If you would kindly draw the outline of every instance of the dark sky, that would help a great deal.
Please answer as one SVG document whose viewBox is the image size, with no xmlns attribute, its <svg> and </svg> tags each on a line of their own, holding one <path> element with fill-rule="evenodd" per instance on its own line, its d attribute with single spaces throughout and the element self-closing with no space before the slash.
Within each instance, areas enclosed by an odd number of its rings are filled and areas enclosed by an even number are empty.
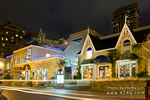
<svg viewBox="0 0 150 100">
<path fill-rule="evenodd" d="M 33 32 L 39 33 L 40 28 L 42 28 L 44 33 L 46 33 L 46 38 L 54 40 L 63 37 L 67 38 L 70 34 L 87 29 L 89 25 L 90 29 L 95 29 L 99 30 L 100 34 L 105 35 L 106 35 L 110 34 L 111 28 L 111 22 L 113 11 L 115 11 L 115 9 L 137 1 L 139 6 L 142 19 L 142 22 L 143 26 L 150 25 L 150 0 L 1 0 L 0 7 L 0 21 L 2 22 L 6 22 L 8 21 L 17 26 L 22 27 L 22 29 L 26 31 L 26 33 Z"/>
</svg>

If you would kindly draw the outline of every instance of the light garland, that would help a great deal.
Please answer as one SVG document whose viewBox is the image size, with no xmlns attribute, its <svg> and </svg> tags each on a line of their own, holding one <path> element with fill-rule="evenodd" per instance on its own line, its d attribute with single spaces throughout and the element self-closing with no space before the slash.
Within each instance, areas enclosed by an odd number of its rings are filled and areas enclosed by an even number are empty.
<svg viewBox="0 0 150 100">
<path fill-rule="evenodd" d="M 149 48 L 148 50 L 143 44 L 142 46 L 144 49 L 145 50 L 148 52 L 150 52 Z M 144 59 L 150 61 L 150 59 L 146 58 L 147 57 L 143 56 Z"/>
</svg>

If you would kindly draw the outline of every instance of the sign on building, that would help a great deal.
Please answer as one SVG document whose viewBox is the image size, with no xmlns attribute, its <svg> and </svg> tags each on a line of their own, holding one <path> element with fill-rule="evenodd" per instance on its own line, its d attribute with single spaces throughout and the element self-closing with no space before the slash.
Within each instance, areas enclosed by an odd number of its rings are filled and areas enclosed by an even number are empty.
<svg viewBox="0 0 150 100">
<path fill-rule="evenodd" d="M 27 58 L 31 58 L 31 49 L 27 49 Z"/>
</svg>

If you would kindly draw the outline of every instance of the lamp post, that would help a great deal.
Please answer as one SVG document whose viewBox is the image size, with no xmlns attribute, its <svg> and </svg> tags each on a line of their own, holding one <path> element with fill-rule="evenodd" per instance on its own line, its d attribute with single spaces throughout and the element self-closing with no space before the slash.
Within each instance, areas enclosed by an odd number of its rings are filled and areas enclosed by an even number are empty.
<svg viewBox="0 0 150 100">
<path fill-rule="evenodd" d="M 64 77 L 63 70 L 62 69 L 58 69 L 57 76 L 57 88 L 63 88 L 64 86 Z"/>
<path fill-rule="evenodd" d="M 64 77 L 63 70 L 62 69 L 58 69 L 57 76 L 57 84 L 64 84 Z"/>
</svg>

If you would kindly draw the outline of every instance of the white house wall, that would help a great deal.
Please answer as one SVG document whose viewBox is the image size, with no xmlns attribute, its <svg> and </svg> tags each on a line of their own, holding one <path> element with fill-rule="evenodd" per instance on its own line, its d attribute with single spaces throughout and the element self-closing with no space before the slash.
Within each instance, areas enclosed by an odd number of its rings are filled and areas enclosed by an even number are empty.
<svg viewBox="0 0 150 100">
<path fill-rule="evenodd" d="M 59 51 L 55 51 L 47 48 L 41 47 L 34 47 L 33 45 L 32 50 L 32 59 L 40 58 L 45 57 L 46 57 L 46 55 L 47 53 L 51 55 L 63 55 L 64 57 L 64 54 L 63 53 Z"/>
</svg>

